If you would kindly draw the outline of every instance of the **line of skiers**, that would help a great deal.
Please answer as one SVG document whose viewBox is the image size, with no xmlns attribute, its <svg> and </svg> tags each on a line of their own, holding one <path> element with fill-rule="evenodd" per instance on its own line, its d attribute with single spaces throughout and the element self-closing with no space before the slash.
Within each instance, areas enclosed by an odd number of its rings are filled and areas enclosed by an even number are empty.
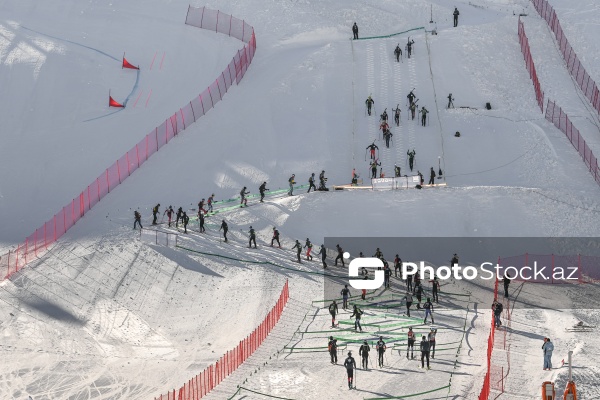
<svg viewBox="0 0 600 400">
<path fill-rule="evenodd" d="M 435 350 L 437 329 L 432 327 L 427 335 L 423 335 L 418 347 L 421 354 L 421 368 L 430 370 L 430 358 L 434 360 L 435 354 Z M 352 355 L 352 351 L 349 351 L 343 365 L 346 369 L 349 389 L 355 389 L 354 380 L 357 367 L 356 362 Z M 361 359 L 361 366 L 366 372 L 369 368 L 370 353 L 371 348 L 365 339 L 359 348 L 359 356 Z M 382 335 L 375 345 L 375 350 L 377 354 L 377 363 L 381 369 L 384 365 L 384 360 L 387 349 L 387 345 Z M 337 354 L 338 349 L 337 340 L 334 336 L 329 336 L 328 347 L 328 351 L 330 355 L 330 362 L 335 365 L 338 361 Z M 414 345 L 416 341 L 416 337 L 411 326 L 407 334 L 408 342 L 406 358 L 409 359 L 409 350 L 411 355 L 410 359 L 414 359 Z"/>
</svg>

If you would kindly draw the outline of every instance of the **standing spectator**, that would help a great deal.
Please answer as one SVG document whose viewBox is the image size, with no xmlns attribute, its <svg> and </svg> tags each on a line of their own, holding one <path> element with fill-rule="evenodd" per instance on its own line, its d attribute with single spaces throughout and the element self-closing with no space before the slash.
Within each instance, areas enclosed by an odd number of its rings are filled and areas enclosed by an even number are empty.
<svg viewBox="0 0 600 400">
<path fill-rule="evenodd" d="M 428 315 L 431 316 L 431 322 L 434 323 L 434 319 L 433 314 L 434 308 L 432 303 L 429 298 L 426 299 L 428 300 L 424 303 L 423 307 L 425 310 L 425 315 L 424 322 L 422 323 L 426 324 Z"/>
<path fill-rule="evenodd" d="M 378 358 L 379 368 L 383 367 L 384 355 L 385 352 L 387 348 L 382 336 L 380 336 L 379 340 L 376 344 L 376 349 L 378 353 Z"/>
<path fill-rule="evenodd" d="M 356 22 L 355 21 L 352 27 L 353 36 L 353 40 L 355 40 L 359 39 L 358 32 L 358 27 Z"/>
<path fill-rule="evenodd" d="M 331 362 L 333 364 L 337 364 L 337 339 L 334 339 L 332 335 L 331 337 L 330 335 L 328 345 L 328 350 L 330 354 Z"/>
<path fill-rule="evenodd" d="M 429 185 L 433 185 L 435 183 L 435 179 L 436 175 L 434 170 L 431 166 L 430 173 Z"/>
<path fill-rule="evenodd" d="M 455 6 L 455 9 L 453 13 L 454 27 L 457 27 L 458 23 L 458 17 L 460 13 L 459 12 Z"/>
<path fill-rule="evenodd" d="M 348 307 L 348 299 L 350 294 L 350 290 L 348 289 L 348 285 L 345 285 L 343 289 L 342 289 L 340 293 L 342 295 L 343 305 L 342 307 L 345 311 Z"/>
<path fill-rule="evenodd" d="M 427 362 L 427 367 L 428 371 L 430 369 L 429 362 L 430 343 L 427 339 L 425 335 L 422 336 L 422 341 L 420 342 L 421 358 L 421 362 L 422 368 L 425 368 L 425 364 L 424 361 L 426 358 Z"/>
<path fill-rule="evenodd" d="M 408 338 L 407 343 L 407 352 L 406 357 L 408 360 L 409 356 L 409 349 L 411 354 L 410 358 L 414 360 L 414 344 L 416 340 L 416 337 L 413 331 L 413 327 L 409 327 L 409 330 L 407 334 Z"/>
<path fill-rule="evenodd" d="M 544 370 L 550 370 L 552 369 L 552 365 L 551 361 L 552 353 L 554 349 L 553 343 L 550 340 L 550 338 L 544 338 L 544 343 L 542 347 L 544 355 Z"/>
<path fill-rule="evenodd" d="M 433 359 L 435 355 L 435 349 L 436 337 L 437 329 L 431 328 L 429 333 L 428 335 L 428 339 L 430 344 L 431 358 Z"/>
</svg>

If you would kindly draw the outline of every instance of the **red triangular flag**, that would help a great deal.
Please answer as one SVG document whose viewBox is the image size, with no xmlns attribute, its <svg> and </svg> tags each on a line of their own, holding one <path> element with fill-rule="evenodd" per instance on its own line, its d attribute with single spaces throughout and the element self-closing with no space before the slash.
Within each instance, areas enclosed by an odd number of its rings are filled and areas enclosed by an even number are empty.
<svg viewBox="0 0 600 400">
<path fill-rule="evenodd" d="M 122 68 L 126 68 L 139 70 L 139 67 L 132 65 L 123 55 Z"/>
<path fill-rule="evenodd" d="M 124 105 L 116 101 L 109 95 L 109 107 L 124 107 Z"/>
</svg>

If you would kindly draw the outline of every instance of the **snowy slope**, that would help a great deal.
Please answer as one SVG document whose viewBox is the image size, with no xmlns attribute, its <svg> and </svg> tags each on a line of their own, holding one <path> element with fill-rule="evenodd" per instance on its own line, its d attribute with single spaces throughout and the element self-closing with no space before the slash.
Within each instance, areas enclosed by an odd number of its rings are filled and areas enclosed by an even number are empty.
<svg viewBox="0 0 600 400">
<path fill-rule="evenodd" d="M 4 364 L 0 369 L 0 393 L 2 398 L 148 398 L 178 387 L 234 346 L 260 322 L 277 297 L 285 279 L 290 278 L 292 302 L 266 347 L 220 387 L 212 398 L 227 398 L 258 366 L 264 369 L 247 381 L 248 387 L 293 398 L 334 398 L 346 395 L 343 371 L 328 364 L 326 354 L 292 354 L 265 365 L 269 356 L 290 342 L 307 347 L 324 345 L 321 338 L 298 338 L 294 332 L 310 323 L 320 330 L 328 320 L 312 301 L 323 297 L 321 276 L 147 245 L 131 230 L 133 209 L 141 209 L 144 226 L 150 225 L 150 208 L 157 203 L 192 210 L 202 197 L 231 198 L 245 185 L 253 194 L 264 180 L 272 190 L 284 186 L 292 173 L 304 184 L 310 174 L 325 169 L 330 183 L 348 183 L 353 167 L 366 179 L 365 147 L 377 137 L 378 114 L 399 104 L 403 113 L 401 127 L 392 127 L 395 142 L 389 150 L 378 140 L 384 172 L 389 175 L 395 162 L 407 173 L 406 150 L 417 150 L 417 168 L 425 174 L 441 160 L 447 188 L 390 192 L 333 192 L 269 199 L 267 203 L 225 213 L 235 244 L 226 245 L 218 241 L 220 216 L 210 217 L 207 237 L 191 234 L 183 243 L 195 250 L 296 268 L 291 250 L 293 240 L 309 237 L 317 245 L 330 236 L 598 236 L 599 229 L 598 188 L 564 135 L 542 119 L 517 41 L 517 14 L 531 9 L 527 1 L 456 2 L 461 12 L 458 29 L 450 27 L 453 4 L 439 1 L 433 4 L 434 24 L 429 24 L 430 2 L 365 1 L 359 5 L 331 0 L 282 2 L 253 0 L 206 3 L 249 22 L 256 29 L 258 50 L 246 77 L 217 107 L 164 148 L 85 216 L 49 253 L 0 286 L 1 333 Z M 13 0 L 1 4 L 0 69 L 3 137 L 0 190 L 3 226 L 0 239 L 5 246 L 19 242 L 157 124 L 208 85 L 240 46 L 239 41 L 183 25 L 187 4 L 181 1 L 114 4 L 101 0 L 84 4 L 63 0 L 56 6 Z M 443 341 L 463 343 L 450 393 L 457 398 L 472 398 L 481 389 L 490 316 L 486 298 L 472 302 L 447 308 L 439 326 L 457 329 L 466 321 L 464 339 L 455 331 Z M 559 66 L 548 37 L 532 40 L 544 28 L 531 12 L 526 27 L 545 87 L 568 111 L 581 109 L 575 90 L 568 93 L 569 77 Z M 356 398 L 415 393 L 403 384 L 421 373 L 396 354 L 387 354 L 394 369 L 375 371 L 358 385 L 376 395 L 357 391 Z M 350 42 L 350 25 L 357 20 L 361 36 L 388 34 L 422 26 L 438 28 L 438 36 L 415 30 L 415 56 L 399 64 L 391 57 L 394 46 L 406 42 L 408 33 L 385 39 Z M 559 336 L 559 331 L 544 331 L 556 315 L 535 309 L 514 314 L 516 322 L 540 321 L 523 346 L 537 346 L 539 335 Z M 268 243 L 273 225 L 282 231 L 284 249 L 246 250 L 244 232 L 253 224 L 260 244 Z M 407 119 L 406 95 L 412 88 L 431 114 L 429 127 Z M 522 398 L 536 398 L 543 376 L 533 356 L 511 375 L 537 374 Z M 455 353 L 439 360 L 444 367 L 432 370 L 427 388 L 446 386 Z M 109 116 L 106 101 L 109 87 L 116 97 L 138 103 Z M 121 70 L 119 63 L 97 49 L 119 60 L 123 52 L 143 69 L 136 87 L 136 72 Z M 590 397 L 597 393 L 596 369 L 581 372 Z M 599 14 L 585 4 L 575 8 L 590 25 Z M 376 101 L 376 115 L 366 118 L 363 102 L 370 93 Z M 556 344 L 580 349 L 582 341 L 573 335 Z M 559 322 L 569 325 L 580 313 L 565 310 Z M 455 109 L 445 110 L 447 94 L 455 96 Z M 319 271 L 317 262 L 300 266 L 300 271 Z M 579 351 L 591 360 L 594 352 Z"/>
</svg>

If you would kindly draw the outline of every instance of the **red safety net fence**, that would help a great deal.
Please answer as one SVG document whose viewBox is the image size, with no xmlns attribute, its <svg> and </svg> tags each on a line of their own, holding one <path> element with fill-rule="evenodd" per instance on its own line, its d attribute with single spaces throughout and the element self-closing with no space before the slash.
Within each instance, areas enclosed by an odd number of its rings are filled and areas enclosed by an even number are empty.
<svg viewBox="0 0 600 400">
<path fill-rule="evenodd" d="M 247 44 L 237 52 L 230 63 L 211 85 L 146 135 L 143 139 L 103 172 L 77 196 L 21 243 L 16 249 L 0 256 L 0 279 L 6 279 L 22 268 L 63 235 L 96 204 L 129 176 L 163 146 L 215 106 L 234 83 L 239 84 L 246 72 L 254 56 L 256 49 L 256 40 L 253 27 L 241 20 L 219 11 L 205 8 L 196 8 L 189 6 L 185 24 L 226 34 L 242 41 Z"/>
<path fill-rule="evenodd" d="M 589 75 L 581 63 L 578 57 L 566 38 L 555 11 L 547 0 L 532 0 L 533 5 L 542 18 L 545 19 L 555 36 L 561 52 L 571 75 L 576 81 L 579 86 L 596 111 L 600 114 L 600 96 L 598 87 L 595 81 Z"/>
<path fill-rule="evenodd" d="M 565 134 L 573 146 L 578 152 L 582 158 L 585 164 L 595 181 L 600 185 L 600 170 L 598 165 L 598 161 L 584 139 L 580 134 L 578 129 L 573 125 L 568 116 L 562 109 L 553 102 L 548 100 L 546 111 L 545 118 L 552 123 Z"/>
<path fill-rule="evenodd" d="M 199 399 L 205 396 L 235 370 L 257 350 L 278 322 L 289 298 L 289 283 L 287 280 L 277 302 L 259 326 L 233 349 L 224 354 L 216 363 L 207 367 L 199 374 L 192 378 L 187 382 L 178 390 L 174 389 L 166 394 L 158 396 L 155 400 L 194 400 Z"/>
<path fill-rule="evenodd" d="M 487 343 L 487 352 L 486 354 L 487 368 L 482 388 L 478 398 L 480 400 L 487 400 L 490 394 L 491 387 L 492 367 L 492 354 L 494 346 L 495 340 L 495 328 L 493 310 L 492 312 L 491 325 L 490 332 Z M 498 290 L 498 280 L 496 280 L 494 290 L 494 298 L 497 298 Z"/>
<path fill-rule="evenodd" d="M 525 33 L 524 26 L 523 22 L 519 18 L 518 25 L 518 31 L 519 41 L 524 58 L 527 70 L 533 83 L 537 102 L 540 108 L 543 113 L 544 94 L 539 81 L 537 75 L 533 59 L 531 55 L 528 39 Z"/>
</svg>

